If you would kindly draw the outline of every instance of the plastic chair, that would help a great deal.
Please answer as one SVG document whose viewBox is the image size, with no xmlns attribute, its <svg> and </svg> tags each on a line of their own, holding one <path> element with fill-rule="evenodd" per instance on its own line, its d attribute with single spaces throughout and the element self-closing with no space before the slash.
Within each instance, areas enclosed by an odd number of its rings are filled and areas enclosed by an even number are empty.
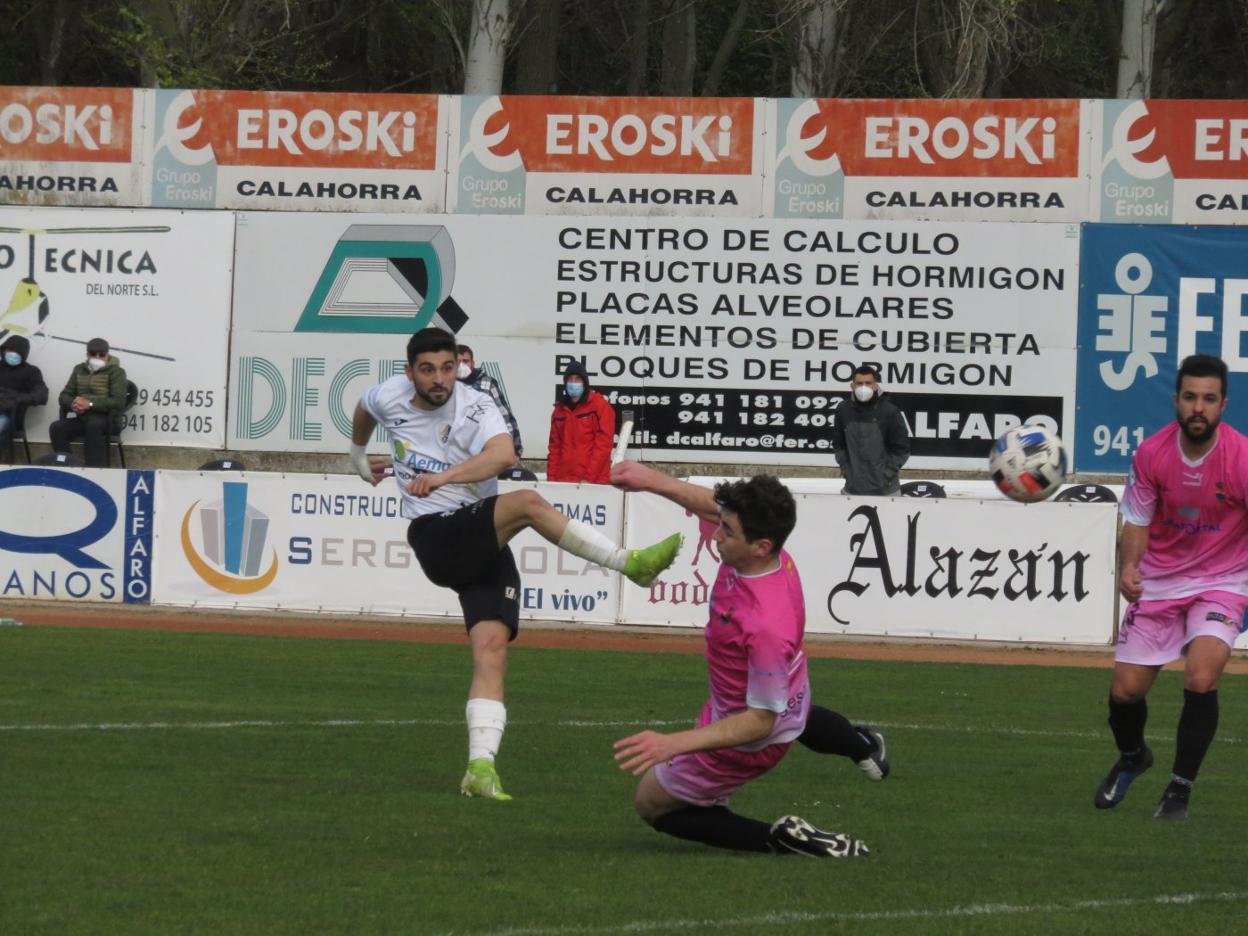
<svg viewBox="0 0 1248 936">
<path fill-rule="evenodd" d="M 1117 503 L 1117 498 L 1113 491 L 1107 487 L 1098 484 L 1073 485 L 1058 493 L 1054 500 L 1060 502 L 1097 503 Z"/>
<path fill-rule="evenodd" d="M 933 481 L 911 481 L 902 484 L 900 488 L 901 495 L 907 497 L 934 498 L 946 498 L 946 492 L 943 486 Z"/>
<path fill-rule="evenodd" d="M 244 464 L 234 459 L 227 458 L 211 461 L 199 466 L 199 471 L 246 471 Z"/>
<path fill-rule="evenodd" d="M 124 408 L 107 421 L 106 428 L 105 446 L 106 456 L 106 468 L 112 464 L 109 452 L 111 446 L 116 446 L 121 467 L 127 467 L 123 447 L 120 436 L 125 427 L 125 415 L 136 403 L 138 392 L 138 386 L 132 381 L 128 380 Z M 59 417 L 64 420 L 68 409 L 62 406 L 59 411 Z"/>
</svg>

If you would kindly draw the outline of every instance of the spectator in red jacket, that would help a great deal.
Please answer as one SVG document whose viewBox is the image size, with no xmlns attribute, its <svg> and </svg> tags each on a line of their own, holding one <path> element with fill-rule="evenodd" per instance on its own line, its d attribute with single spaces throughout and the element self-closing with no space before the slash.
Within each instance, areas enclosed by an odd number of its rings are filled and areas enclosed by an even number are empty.
<svg viewBox="0 0 1248 936">
<path fill-rule="evenodd" d="M 569 364 L 564 373 L 564 388 L 552 413 L 548 455 L 547 480 L 610 484 L 610 465 L 616 422 L 614 409 L 604 396 L 591 388 L 588 375 L 583 365 L 574 361 Z"/>
</svg>

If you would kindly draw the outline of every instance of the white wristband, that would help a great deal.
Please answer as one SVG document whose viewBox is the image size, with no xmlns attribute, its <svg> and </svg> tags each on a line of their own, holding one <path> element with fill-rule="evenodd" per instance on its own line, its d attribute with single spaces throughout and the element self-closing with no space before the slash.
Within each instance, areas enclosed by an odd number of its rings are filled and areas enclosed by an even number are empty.
<svg viewBox="0 0 1248 936">
<path fill-rule="evenodd" d="M 366 446 L 360 445 L 352 444 L 349 451 L 352 464 L 360 476 L 365 480 L 371 483 L 374 479 L 366 450 Z"/>
</svg>

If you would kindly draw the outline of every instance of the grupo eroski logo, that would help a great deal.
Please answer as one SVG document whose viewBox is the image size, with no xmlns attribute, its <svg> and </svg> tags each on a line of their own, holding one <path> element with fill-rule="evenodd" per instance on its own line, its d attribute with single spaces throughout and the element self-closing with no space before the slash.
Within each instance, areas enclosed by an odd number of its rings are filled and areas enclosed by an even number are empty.
<svg viewBox="0 0 1248 936">
<path fill-rule="evenodd" d="M 511 130 L 510 123 L 505 122 L 496 130 L 487 132 L 487 126 L 494 117 L 503 112 L 504 106 L 497 95 L 485 98 L 474 111 L 468 129 L 468 138 L 461 147 L 460 162 L 471 156 L 486 170 L 498 173 L 507 173 L 523 167 L 523 158 L 518 149 L 513 147 L 509 153 L 501 154 L 495 149 L 506 143 Z"/>
<path fill-rule="evenodd" d="M 95 514 L 85 525 L 76 530 L 37 536 L 0 529 L 0 551 L 37 555 L 54 555 L 81 569 L 107 569 L 109 565 L 84 551 L 104 537 L 116 526 L 118 511 L 114 499 L 105 489 L 80 474 L 45 468 L 19 468 L 0 472 L 0 489 L 31 487 L 42 489 L 58 489 L 82 498 Z M 81 514 L 85 516 L 89 512 L 82 509 Z"/>
<path fill-rule="evenodd" d="M 803 136 L 807 123 L 819 115 L 818 101 L 810 98 L 796 108 L 787 122 L 784 133 L 784 143 L 777 156 L 777 167 L 787 160 L 801 173 L 814 177 L 826 177 L 842 171 L 839 157 L 836 153 L 817 159 L 809 155 L 824 144 L 828 135 L 828 127 L 822 126 L 811 136 Z"/>
<path fill-rule="evenodd" d="M 1151 128 L 1137 138 L 1131 138 L 1137 124 L 1149 118 L 1147 103 L 1142 100 L 1136 100 L 1127 105 L 1118 116 L 1113 125 L 1110 146 L 1104 155 L 1102 170 L 1115 162 L 1132 177 L 1142 180 L 1155 180 L 1170 175 L 1171 171 L 1167 156 L 1163 156 L 1147 162 L 1139 159 L 1138 155 L 1148 150 L 1156 140 L 1157 132 L 1155 128 Z"/>
<path fill-rule="evenodd" d="M 469 318 L 450 294 L 455 274 L 455 252 L 451 236 L 445 227 L 434 225 L 357 224 L 349 226 L 332 249 L 294 330 L 300 332 L 408 334 L 433 324 L 458 334 Z"/>
<path fill-rule="evenodd" d="M 196 103 L 193 90 L 184 90 L 177 94 L 166 109 L 159 138 L 155 146 L 156 151 L 167 150 L 174 159 L 186 166 L 204 166 L 216 160 L 211 143 L 196 147 L 186 145 L 198 135 L 203 126 L 203 117 L 197 116 L 192 123 L 182 126 L 182 118 L 195 109 Z"/>
<path fill-rule="evenodd" d="M 183 551 L 191 567 L 202 580 L 218 590 L 233 594 L 252 594 L 260 591 L 273 582 L 278 572 L 277 550 L 270 547 L 268 568 L 261 571 L 265 563 L 269 518 L 247 502 L 248 483 L 244 482 L 223 482 L 221 499 L 200 507 L 199 499 L 190 505 L 184 516 L 181 528 L 181 540 Z M 197 517 L 201 535 L 202 553 L 195 548 L 190 528 Z"/>
<path fill-rule="evenodd" d="M 1145 294 L 1153 279 L 1152 263 L 1142 253 L 1132 252 L 1121 257 L 1115 268 L 1115 283 L 1122 293 L 1098 293 L 1097 307 L 1103 314 L 1099 316 L 1095 345 L 1097 352 L 1126 353 L 1126 357 L 1119 368 L 1112 360 L 1101 361 L 1099 371 L 1104 384 L 1114 390 L 1125 390 L 1132 386 L 1141 370 L 1147 379 L 1156 376 L 1159 370 L 1156 356 L 1167 351 L 1164 314 L 1168 308 L 1168 299 L 1163 295 Z"/>
</svg>

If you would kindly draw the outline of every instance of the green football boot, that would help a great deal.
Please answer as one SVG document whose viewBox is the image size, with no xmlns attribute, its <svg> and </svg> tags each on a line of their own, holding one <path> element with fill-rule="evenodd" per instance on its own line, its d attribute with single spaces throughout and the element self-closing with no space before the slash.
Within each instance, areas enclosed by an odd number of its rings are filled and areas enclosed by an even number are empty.
<svg viewBox="0 0 1248 936">
<path fill-rule="evenodd" d="M 493 761 L 483 758 L 470 761 L 466 772 L 461 782 L 460 791 L 463 796 L 478 797 L 503 801 L 508 801 L 514 798 L 504 792 Z"/>
<path fill-rule="evenodd" d="M 673 563 L 683 543 L 683 534 L 676 533 L 657 543 L 648 547 L 629 551 L 623 574 L 633 582 L 642 587 L 650 587 L 657 577 Z"/>
</svg>

